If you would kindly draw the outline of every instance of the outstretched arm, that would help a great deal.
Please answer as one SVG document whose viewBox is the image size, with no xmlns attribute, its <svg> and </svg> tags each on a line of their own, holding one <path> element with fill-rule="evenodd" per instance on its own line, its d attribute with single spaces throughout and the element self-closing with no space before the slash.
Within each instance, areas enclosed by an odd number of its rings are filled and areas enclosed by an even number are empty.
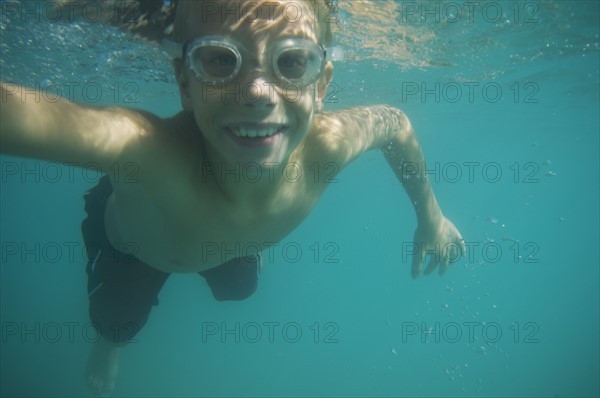
<svg viewBox="0 0 600 398">
<path fill-rule="evenodd" d="M 389 164 L 399 180 L 403 185 L 414 207 L 417 218 L 417 229 L 414 236 L 412 271 L 412 276 L 416 277 L 420 274 L 425 256 L 430 255 L 430 261 L 424 273 L 429 275 L 438 265 L 440 274 L 444 273 L 451 260 L 456 260 L 459 255 L 464 255 L 465 249 L 464 242 L 460 233 L 450 220 L 444 217 L 425 173 L 425 160 L 409 120 L 400 110 L 390 110 L 390 123 L 387 133 L 387 140 L 381 147 Z"/>
<path fill-rule="evenodd" d="M 425 256 L 432 255 L 424 274 L 428 274 L 439 266 L 440 275 L 444 273 L 451 260 L 457 259 L 459 255 L 464 255 L 464 242 L 458 230 L 442 213 L 433 192 L 431 185 L 424 174 L 420 175 L 419 170 L 423 170 L 425 166 L 424 158 L 409 120 L 403 112 L 398 109 L 386 106 L 367 107 L 355 108 L 340 112 L 323 114 L 318 120 L 319 130 L 328 132 L 323 139 L 326 148 L 336 156 L 339 164 L 343 166 L 370 149 L 381 149 L 394 172 L 406 191 L 415 209 L 418 224 L 414 237 L 412 269 L 412 276 L 416 277 L 420 274 Z"/>
<path fill-rule="evenodd" d="M 148 116 L 136 111 L 117 107 L 90 107 L 74 103 L 62 98 L 50 101 L 40 93 L 16 84 L 0 83 L 0 153 L 34 158 L 44 160 L 80 164 L 96 162 L 106 170 L 116 161 L 120 159 L 124 152 L 150 131 L 151 124 Z"/>
</svg>

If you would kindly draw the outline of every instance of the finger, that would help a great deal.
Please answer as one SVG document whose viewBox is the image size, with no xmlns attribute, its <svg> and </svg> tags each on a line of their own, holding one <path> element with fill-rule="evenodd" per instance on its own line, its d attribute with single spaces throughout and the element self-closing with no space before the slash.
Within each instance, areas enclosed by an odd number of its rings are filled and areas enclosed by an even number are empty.
<svg viewBox="0 0 600 398">
<path fill-rule="evenodd" d="M 443 276 L 446 271 L 447 270 L 450 263 L 450 259 L 448 257 L 444 257 L 440 263 L 439 266 L 439 275 L 442 276 Z"/>
<path fill-rule="evenodd" d="M 464 257 L 466 256 L 466 247 L 464 239 L 461 237 L 460 236 L 459 243 L 461 250 L 461 256 Z"/>
<path fill-rule="evenodd" d="M 424 258 L 424 252 L 425 251 L 421 250 L 421 245 L 417 245 L 416 251 L 413 255 L 412 269 L 411 274 L 413 278 L 417 278 L 419 276 Z"/>
<path fill-rule="evenodd" d="M 428 265 L 424 271 L 424 275 L 427 275 L 434 271 L 434 270 L 440 263 L 441 258 L 440 258 L 439 254 L 432 254 L 429 261 Z"/>
<path fill-rule="evenodd" d="M 462 248 L 460 242 L 455 241 L 445 246 L 442 255 L 443 255 L 443 259 L 446 263 L 446 265 L 452 264 L 458 261 L 462 256 Z"/>
<path fill-rule="evenodd" d="M 466 254 L 466 251 L 465 242 L 462 236 L 458 230 L 454 226 L 454 232 L 455 237 L 454 242 L 458 245 L 460 249 L 460 253 L 463 258 Z"/>
</svg>

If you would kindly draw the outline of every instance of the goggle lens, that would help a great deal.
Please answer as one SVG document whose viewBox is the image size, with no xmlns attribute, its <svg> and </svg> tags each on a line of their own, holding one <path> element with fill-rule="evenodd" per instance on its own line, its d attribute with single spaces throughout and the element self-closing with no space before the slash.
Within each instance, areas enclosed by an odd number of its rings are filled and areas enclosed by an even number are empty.
<svg viewBox="0 0 600 398">
<path fill-rule="evenodd" d="M 208 76 L 220 79 L 225 79 L 233 75 L 236 70 L 238 60 L 235 53 L 233 53 L 230 49 L 216 46 L 207 46 L 203 47 L 199 47 L 193 52 L 191 54 L 192 65 L 201 65 L 202 69 L 206 74 Z"/>
<path fill-rule="evenodd" d="M 288 50 L 284 50 L 279 53 L 276 58 L 278 72 L 284 77 L 292 81 L 297 80 L 301 80 L 306 74 L 308 70 L 314 70 L 316 65 L 315 64 L 315 54 L 313 54 L 309 51 L 301 49 L 292 49 Z"/>
</svg>

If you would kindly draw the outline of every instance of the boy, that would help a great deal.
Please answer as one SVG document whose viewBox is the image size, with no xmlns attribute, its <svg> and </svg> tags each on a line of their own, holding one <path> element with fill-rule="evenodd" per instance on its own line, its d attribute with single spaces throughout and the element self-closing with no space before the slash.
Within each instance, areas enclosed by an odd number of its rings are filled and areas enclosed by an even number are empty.
<svg viewBox="0 0 600 398">
<path fill-rule="evenodd" d="M 423 164 L 423 157 L 409 121 L 401 111 L 387 106 L 374 106 L 334 112 L 321 112 L 321 104 L 334 69 L 323 48 L 331 42 L 331 30 L 325 16 L 330 14 L 325 1 L 290 0 L 241 2 L 237 0 L 179 1 L 172 39 L 179 44 L 174 67 L 184 111 L 166 120 L 148 113 L 117 107 L 95 108 L 62 101 L 51 103 L 22 102 L 18 86 L 2 85 L 1 136 L 3 153 L 61 162 L 95 162 L 107 170 L 115 165 L 136 164 L 134 178 L 109 181 L 107 176 L 85 196 L 88 216 L 81 226 L 89 255 L 88 284 L 91 318 L 104 338 L 94 345 L 86 371 L 87 382 L 95 394 L 109 394 L 115 383 L 120 348 L 143 326 L 164 282 L 171 272 L 195 272 L 204 276 L 217 300 L 239 300 L 248 297 L 256 289 L 262 246 L 238 259 L 229 251 L 207 253 L 207 243 L 215 243 L 217 247 L 232 247 L 249 242 L 278 242 L 303 221 L 327 187 L 327 183 L 306 178 L 292 181 L 283 177 L 286 164 L 305 170 L 312 165 L 335 164 L 338 171 L 369 149 L 382 149 L 415 206 L 418 224 L 414 237 L 416 247 L 411 274 L 418 277 L 425 254 L 433 254 L 425 274 L 439 266 L 440 274 L 464 247 L 460 232 L 442 214 L 427 180 L 406 173 L 405 164 Z M 235 179 L 229 175 L 237 170 L 255 171 L 251 178 Z"/>
</svg>

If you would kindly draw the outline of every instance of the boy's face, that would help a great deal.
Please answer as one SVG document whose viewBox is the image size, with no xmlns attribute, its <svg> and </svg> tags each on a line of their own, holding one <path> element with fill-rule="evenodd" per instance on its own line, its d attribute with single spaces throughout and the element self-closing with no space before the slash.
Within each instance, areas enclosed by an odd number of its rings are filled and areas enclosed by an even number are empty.
<svg viewBox="0 0 600 398">
<path fill-rule="evenodd" d="M 283 39 L 292 38 L 305 39 L 313 43 L 318 43 L 313 13 L 302 0 L 259 3 L 259 7 L 249 8 L 247 2 L 225 0 L 214 2 L 196 2 L 189 14 L 186 36 L 188 40 L 199 37 L 225 37 L 240 48 L 241 68 L 234 78 L 224 83 L 209 84 L 201 80 L 185 62 L 178 78 L 184 109 L 193 111 L 197 125 L 204 136 L 210 161 L 239 162 L 241 167 L 250 162 L 271 167 L 276 163 L 285 163 L 293 151 L 307 135 L 312 118 L 331 75 L 331 65 L 327 64 L 316 83 L 305 86 L 283 82 L 273 74 L 272 46 Z M 208 59 L 209 67 L 218 71 L 228 68 L 233 59 L 218 57 Z M 281 67 L 287 67 L 290 60 L 286 60 Z"/>
</svg>

